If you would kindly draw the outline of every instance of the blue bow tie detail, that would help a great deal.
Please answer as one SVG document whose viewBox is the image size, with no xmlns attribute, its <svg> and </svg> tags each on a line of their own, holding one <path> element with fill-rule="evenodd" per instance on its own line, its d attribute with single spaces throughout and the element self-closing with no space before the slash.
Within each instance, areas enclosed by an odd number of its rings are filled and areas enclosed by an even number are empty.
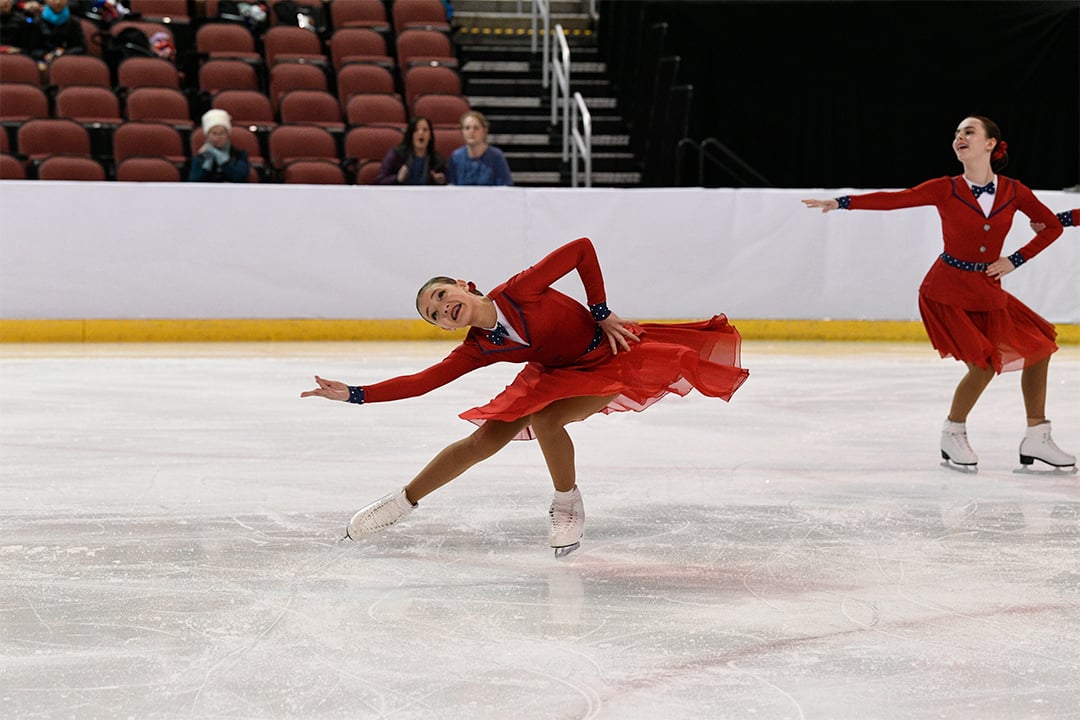
<svg viewBox="0 0 1080 720">
<path fill-rule="evenodd" d="M 503 345 L 508 334 L 507 330 L 501 323 L 497 323 L 496 327 L 488 332 L 487 339 L 495 345 Z"/>
<path fill-rule="evenodd" d="M 995 186 L 993 180 L 989 183 L 982 186 L 972 186 L 972 191 L 975 198 L 977 199 L 984 193 L 991 195 L 995 195 Z"/>
</svg>

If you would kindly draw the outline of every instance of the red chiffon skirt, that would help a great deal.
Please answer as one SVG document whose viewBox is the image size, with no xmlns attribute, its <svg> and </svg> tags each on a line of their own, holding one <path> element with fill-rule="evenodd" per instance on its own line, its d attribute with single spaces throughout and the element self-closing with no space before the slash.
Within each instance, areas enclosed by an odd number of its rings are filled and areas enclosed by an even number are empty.
<svg viewBox="0 0 1080 720">
<path fill-rule="evenodd" d="M 671 392 L 684 397 L 694 388 L 704 395 L 728 400 L 748 377 L 748 370 L 740 367 L 741 336 L 722 314 L 705 321 L 678 324 L 646 323 L 633 326 L 641 341 L 631 344 L 631 350 L 612 354 L 607 341 L 572 365 L 552 368 L 529 362 L 505 390 L 486 404 L 461 413 L 460 417 L 479 425 L 488 420 L 512 421 L 528 416 L 559 400 L 587 396 L 616 396 L 601 412 L 641 411 Z M 535 436 L 527 426 L 515 439 L 531 439 Z"/>
<path fill-rule="evenodd" d="M 985 369 L 992 368 L 998 373 L 1018 370 L 1045 359 L 1058 350 L 1055 327 L 1012 295 L 1007 294 L 1007 304 L 1002 310 L 972 311 L 928 299 L 920 295 L 919 304 L 923 323 L 931 343 L 942 357 L 952 357 Z"/>
</svg>

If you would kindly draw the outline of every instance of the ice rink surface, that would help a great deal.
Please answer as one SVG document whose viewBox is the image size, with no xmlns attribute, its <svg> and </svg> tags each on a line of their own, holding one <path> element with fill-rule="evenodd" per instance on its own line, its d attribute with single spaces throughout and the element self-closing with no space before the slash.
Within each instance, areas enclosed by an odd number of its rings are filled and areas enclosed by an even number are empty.
<svg viewBox="0 0 1080 720">
<path fill-rule="evenodd" d="M 967 424 L 980 472 L 968 475 L 940 467 L 937 436 L 962 367 L 922 344 L 747 343 L 742 354 L 751 377 L 729 403 L 696 395 L 668 398 L 643 413 L 595 417 L 572 427 L 588 521 L 582 549 L 558 561 L 547 546 L 546 525 L 551 489 L 536 442 L 518 442 L 428 498 L 400 525 L 361 544 L 337 542 L 352 511 L 405 483 L 439 448 L 473 430 L 457 413 L 490 398 L 514 375 L 515 365 L 480 370 L 423 398 L 360 407 L 298 397 L 316 374 L 358 385 L 422 368 L 450 349 L 443 343 L 0 346 L 0 715 L 4 718 L 319 718 L 466 719 L 762 719 L 1080 718 L 1080 480 L 1077 475 L 1016 474 L 1024 417 L 1017 372 L 995 379 Z M 1059 446 L 1080 453 L 1080 347 L 1066 346 L 1051 362 L 1048 411 Z"/>
</svg>

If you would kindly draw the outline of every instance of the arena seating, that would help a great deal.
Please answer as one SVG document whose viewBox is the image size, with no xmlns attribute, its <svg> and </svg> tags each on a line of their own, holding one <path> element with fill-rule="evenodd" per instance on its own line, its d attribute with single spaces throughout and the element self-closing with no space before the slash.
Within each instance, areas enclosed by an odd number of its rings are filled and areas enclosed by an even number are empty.
<svg viewBox="0 0 1080 720">
<path fill-rule="evenodd" d="M 124 0 L 136 12 L 109 24 L 92 15 L 79 18 L 87 39 L 87 53 L 62 55 L 42 71 L 28 55 L 0 55 L 0 179 L 99 179 L 148 182 L 186 180 L 192 159 L 205 141 L 200 124 L 202 113 L 215 106 L 233 114 L 232 143 L 247 150 L 252 163 L 252 181 L 371 184 L 386 150 L 398 144 L 420 98 L 427 97 L 423 109 L 439 116 L 438 149 L 460 147 L 460 134 L 451 125 L 467 105 L 441 0 L 301 0 L 320 22 L 302 28 L 272 6 L 263 22 L 235 15 L 217 0 Z M 135 28 L 148 37 L 161 32 L 175 51 L 158 54 L 132 42 L 125 30 Z"/>
</svg>

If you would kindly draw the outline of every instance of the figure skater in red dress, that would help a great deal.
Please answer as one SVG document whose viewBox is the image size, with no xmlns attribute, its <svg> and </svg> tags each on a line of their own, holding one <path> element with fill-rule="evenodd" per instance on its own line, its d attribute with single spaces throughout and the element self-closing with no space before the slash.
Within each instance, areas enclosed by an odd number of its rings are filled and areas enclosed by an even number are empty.
<svg viewBox="0 0 1080 720">
<path fill-rule="evenodd" d="M 465 339 L 440 362 L 419 372 L 368 385 L 352 386 L 316 376 L 317 388 L 300 394 L 356 403 L 384 402 L 422 395 L 471 371 L 498 362 L 526 363 L 513 382 L 489 402 L 459 415 L 479 426 L 473 433 L 441 450 L 405 487 L 358 511 L 347 524 L 346 537 L 356 539 L 390 527 L 411 512 L 421 499 L 504 447 L 512 439 L 537 439 L 556 491 L 550 507 L 550 543 L 558 557 L 578 548 L 584 531 L 584 509 L 575 474 L 574 448 L 565 426 L 600 412 L 641 411 L 670 392 L 685 396 L 693 388 L 707 396 L 728 400 L 749 376 L 740 365 L 740 335 L 722 314 L 705 321 L 681 324 L 629 323 L 607 308 L 603 278 L 593 245 L 587 237 L 566 244 L 484 295 L 472 283 L 447 277 L 431 278 L 417 293 L 416 308 L 427 321 L 446 330 L 469 329 Z M 589 308 L 550 286 L 576 268 L 585 289 Z"/>
<path fill-rule="evenodd" d="M 973 471 L 979 461 L 966 436 L 966 418 L 995 374 L 1019 369 L 1028 427 L 1019 449 L 1021 465 L 1030 467 L 1036 459 L 1057 468 L 1075 468 L 1076 457 L 1059 449 L 1051 437 L 1051 422 L 1044 417 L 1049 359 L 1057 349 L 1055 327 L 1001 288 L 1001 278 L 1037 255 L 1062 234 L 1062 222 L 1019 181 L 997 174 L 1008 162 L 1007 146 L 996 123 L 986 117 L 972 116 L 962 120 L 954 134 L 953 149 L 964 170 L 961 176 L 935 178 L 907 190 L 801 201 L 807 206 L 823 210 L 886 210 L 935 205 L 942 220 L 944 251 L 930 268 L 919 289 L 920 314 L 929 339 L 942 357 L 951 356 L 965 363 L 968 370 L 956 388 L 940 440 L 943 462 Z M 1000 255 L 1017 210 L 1042 227 L 1030 242 L 1006 257 Z"/>
</svg>

